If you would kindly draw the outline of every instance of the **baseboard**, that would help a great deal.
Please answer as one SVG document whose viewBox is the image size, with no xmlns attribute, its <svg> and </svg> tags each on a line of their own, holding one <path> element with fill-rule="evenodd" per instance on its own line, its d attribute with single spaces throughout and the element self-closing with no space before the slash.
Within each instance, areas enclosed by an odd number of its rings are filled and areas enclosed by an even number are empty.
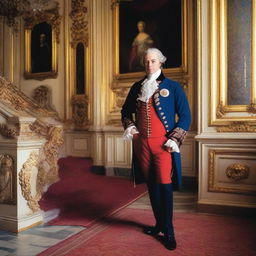
<svg viewBox="0 0 256 256">
<path fill-rule="evenodd" d="M 106 168 L 103 166 L 93 165 L 92 168 L 92 172 L 98 175 L 106 175 Z"/>
<path fill-rule="evenodd" d="M 197 206 L 197 211 L 201 213 L 205 213 L 221 215 L 237 216 L 250 217 L 255 218 L 256 216 L 256 208 L 252 208 L 236 206 L 218 205 L 202 204 L 198 203 Z"/>
<path fill-rule="evenodd" d="M 42 216 L 41 212 L 39 212 L 27 216 L 23 216 L 19 218 L 18 218 L 15 216 L 0 216 L 0 230 L 16 233 L 26 230 L 34 226 L 36 226 L 42 224 Z"/>
</svg>

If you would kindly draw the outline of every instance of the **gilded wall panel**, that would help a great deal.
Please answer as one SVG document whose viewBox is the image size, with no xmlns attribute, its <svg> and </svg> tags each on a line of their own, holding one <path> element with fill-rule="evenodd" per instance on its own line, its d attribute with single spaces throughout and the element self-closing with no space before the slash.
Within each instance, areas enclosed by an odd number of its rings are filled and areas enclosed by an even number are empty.
<svg viewBox="0 0 256 256">
<path fill-rule="evenodd" d="M 209 150 L 209 180 L 208 189 L 212 192 L 233 193 L 246 194 L 250 195 L 252 194 L 256 194 L 256 151 L 250 151 L 228 150 L 222 149 L 224 150 Z"/>
</svg>

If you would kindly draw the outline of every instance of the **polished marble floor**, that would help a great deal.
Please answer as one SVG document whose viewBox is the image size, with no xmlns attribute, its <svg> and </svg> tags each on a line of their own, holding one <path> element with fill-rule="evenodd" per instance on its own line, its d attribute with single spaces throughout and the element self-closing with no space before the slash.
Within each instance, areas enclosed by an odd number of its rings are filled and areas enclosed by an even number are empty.
<svg viewBox="0 0 256 256">
<path fill-rule="evenodd" d="M 11 233 L 0 230 L 0 256 L 34 256 L 50 247 L 71 236 L 85 229 L 84 227 L 74 226 L 54 226 L 40 225 L 25 231 L 23 231 L 17 234 L 15 233 Z"/>
</svg>

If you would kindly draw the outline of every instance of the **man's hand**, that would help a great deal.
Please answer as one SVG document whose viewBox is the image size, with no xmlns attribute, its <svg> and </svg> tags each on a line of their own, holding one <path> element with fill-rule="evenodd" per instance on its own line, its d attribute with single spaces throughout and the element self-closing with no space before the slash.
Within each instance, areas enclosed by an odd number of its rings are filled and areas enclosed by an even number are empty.
<svg viewBox="0 0 256 256">
<path fill-rule="evenodd" d="M 130 133 L 133 135 L 136 134 L 138 134 L 138 130 L 136 128 L 132 128 Z"/>
<path fill-rule="evenodd" d="M 170 152 L 168 153 L 174 152 L 172 147 L 169 147 L 164 145 L 164 149 L 168 152 Z"/>
</svg>

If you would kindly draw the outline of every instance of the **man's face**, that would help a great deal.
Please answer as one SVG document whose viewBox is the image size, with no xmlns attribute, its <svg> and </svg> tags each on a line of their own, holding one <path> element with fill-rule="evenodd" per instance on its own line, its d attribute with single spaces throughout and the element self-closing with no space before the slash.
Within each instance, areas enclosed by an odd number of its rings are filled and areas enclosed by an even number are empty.
<svg viewBox="0 0 256 256">
<path fill-rule="evenodd" d="M 147 76 L 148 74 L 152 74 L 154 73 L 161 68 L 161 64 L 156 54 L 154 53 L 150 53 L 146 55 L 145 54 L 144 61 L 145 69 Z"/>
</svg>

